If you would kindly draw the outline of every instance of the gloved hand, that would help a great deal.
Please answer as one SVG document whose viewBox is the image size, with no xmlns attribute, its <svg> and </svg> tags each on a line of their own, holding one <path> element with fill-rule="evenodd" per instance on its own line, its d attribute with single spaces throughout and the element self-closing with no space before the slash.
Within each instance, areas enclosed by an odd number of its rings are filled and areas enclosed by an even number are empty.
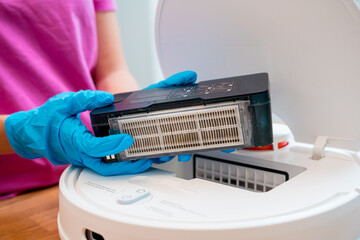
<svg viewBox="0 0 360 240">
<path fill-rule="evenodd" d="M 153 84 L 146 88 L 145 89 L 159 88 L 173 86 L 178 86 L 191 84 L 196 82 L 197 76 L 196 72 L 190 71 L 184 71 L 173 75 L 166 79 L 157 83 Z M 169 157 L 164 157 L 150 159 L 155 163 L 158 164 L 161 164 L 169 161 L 175 157 L 173 156 Z M 191 160 L 192 154 L 187 154 L 185 155 L 178 155 L 178 161 L 183 162 Z"/>
<path fill-rule="evenodd" d="M 184 71 L 173 75 L 166 79 L 157 83 L 151 85 L 144 89 L 160 88 L 172 86 L 181 86 L 190 84 L 195 83 L 197 79 L 197 75 L 196 72 L 190 71 Z"/>
<path fill-rule="evenodd" d="M 111 163 L 103 163 L 100 158 L 109 155 L 116 154 L 130 147 L 133 143 L 133 139 L 130 135 L 124 134 L 113 135 L 101 138 L 93 136 L 82 123 L 79 117 L 79 113 L 84 111 L 106 106 L 112 103 L 114 98 L 112 94 L 100 91 L 88 91 L 71 92 L 63 93 L 50 98 L 43 106 L 24 112 L 18 112 L 11 115 L 5 120 L 5 130 L 12 148 L 22 157 L 32 159 L 44 156 L 54 164 L 58 165 L 71 163 L 76 166 L 87 167 L 102 175 L 113 175 L 138 173 L 144 171 L 150 167 L 153 161 L 159 163 L 168 161 L 174 157 L 166 157 L 150 159 L 142 159 L 135 162 L 131 161 Z M 174 85 L 185 85 L 196 81 L 196 73 L 192 72 L 182 72 L 175 75 L 165 80 L 147 87 L 150 88 L 164 87 Z M 191 155 L 179 156 L 179 161 L 186 161 L 190 159 Z"/>
<path fill-rule="evenodd" d="M 106 106 L 112 103 L 114 98 L 112 94 L 101 91 L 89 91 L 69 92 L 59 94 L 51 98 L 43 105 L 37 108 L 27 111 L 18 112 L 11 115 L 5 120 L 5 130 L 11 145 L 17 154 L 25 158 L 33 159 L 44 156 L 54 164 L 56 165 L 72 163 L 77 166 L 83 167 L 85 166 L 102 175 L 110 175 L 138 173 L 144 171 L 150 167 L 153 162 L 149 159 L 145 159 L 134 162 L 130 161 L 113 163 L 103 163 L 100 158 L 107 155 L 117 154 L 129 147 L 133 144 L 133 138 L 126 134 L 113 135 L 105 137 L 95 137 L 82 123 L 79 117 L 79 113 L 84 111 Z"/>
</svg>

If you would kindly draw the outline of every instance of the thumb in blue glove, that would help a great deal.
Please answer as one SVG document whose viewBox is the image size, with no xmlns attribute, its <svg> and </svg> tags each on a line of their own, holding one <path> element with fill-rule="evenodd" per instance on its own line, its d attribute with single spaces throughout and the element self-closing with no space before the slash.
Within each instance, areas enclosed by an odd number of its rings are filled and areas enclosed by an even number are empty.
<svg viewBox="0 0 360 240">
<path fill-rule="evenodd" d="M 130 174 L 141 172 L 151 167 L 152 161 L 148 159 L 141 160 L 134 162 L 120 162 L 108 164 L 101 161 L 100 157 L 119 153 L 129 147 L 133 144 L 133 138 L 126 134 L 115 135 L 99 138 L 92 135 L 82 123 L 79 117 L 79 113 L 84 111 L 106 106 L 113 102 L 113 95 L 107 92 L 86 90 L 88 91 L 68 92 L 59 94 L 49 99 L 44 105 L 26 112 L 18 112 L 11 115 L 5 120 L 5 129 L 10 143 L 14 150 L 22 157 L 32 159 L 44 156 L 55 165 L 72 163 L 77 166 L 84 167 L 88 167 L 98 173 L 105 175 Z"/>
<path fill-rule="evenodd" d="M 197 79 L 197 75 L 196 72 L 190 71 L 184 71 L 173 75 L 166 79 L 157 83 L 151 85 L 144 89 L 160 88 L 172 86 L 182 86 L 195 83 Z"/>
</svg>

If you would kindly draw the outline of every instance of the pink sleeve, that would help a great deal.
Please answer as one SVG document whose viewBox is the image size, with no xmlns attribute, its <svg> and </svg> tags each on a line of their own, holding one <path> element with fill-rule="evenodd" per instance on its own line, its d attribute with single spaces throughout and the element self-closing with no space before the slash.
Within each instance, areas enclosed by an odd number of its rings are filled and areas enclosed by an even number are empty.
<svg viewBox="0 0 360 240">
<path fill-rule="evenodd" d="M 95 9 L 95 11 L 112 11 L 116 10 L 116 7 L 115 0 L 93 0 L 94 5 Z"/>
</svg>

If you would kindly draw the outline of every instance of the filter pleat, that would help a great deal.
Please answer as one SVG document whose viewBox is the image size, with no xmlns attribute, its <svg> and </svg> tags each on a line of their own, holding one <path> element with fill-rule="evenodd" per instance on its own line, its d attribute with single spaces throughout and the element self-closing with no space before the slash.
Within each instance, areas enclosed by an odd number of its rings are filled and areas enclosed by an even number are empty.
<svg viewBox="0 0 360 240">
<path fill-rule="evenodd" d="M 169 152 L 174 153 L 178 152 L 220 147 L 233 146 L 244 144 L 244 140 L 242 134 L 242 125 L 239 115 L 239 104 L 234 104 L 215 108 L 215 107 L 163 114 L 144 116 L 129 119 L 121 117 L 117 119 L 118 126 L 120 133 L 126 133 L 134 137 L 134 144 L 125 151 L 126 157 L 142 156 Z"/>
</svg>

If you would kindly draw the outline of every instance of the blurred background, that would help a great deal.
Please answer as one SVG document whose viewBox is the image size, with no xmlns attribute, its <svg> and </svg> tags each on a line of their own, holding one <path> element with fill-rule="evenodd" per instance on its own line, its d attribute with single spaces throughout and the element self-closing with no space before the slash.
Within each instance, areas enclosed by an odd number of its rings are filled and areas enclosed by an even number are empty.
<svg viewBox="0 0 360 240">
<path fill-rule="evenodd" d="M 117 6 L 117 10 L 116 12 L 119 23 L 125 57 L 129 68 L 131 72 L 138 82 L 141 88 L 147 87 L 150 83 L 157 82 L 164 78 L 159 65 L 156 51 L 154 35 L 156 7 L 159 0 L 116 0 Z"/>
</svg>

